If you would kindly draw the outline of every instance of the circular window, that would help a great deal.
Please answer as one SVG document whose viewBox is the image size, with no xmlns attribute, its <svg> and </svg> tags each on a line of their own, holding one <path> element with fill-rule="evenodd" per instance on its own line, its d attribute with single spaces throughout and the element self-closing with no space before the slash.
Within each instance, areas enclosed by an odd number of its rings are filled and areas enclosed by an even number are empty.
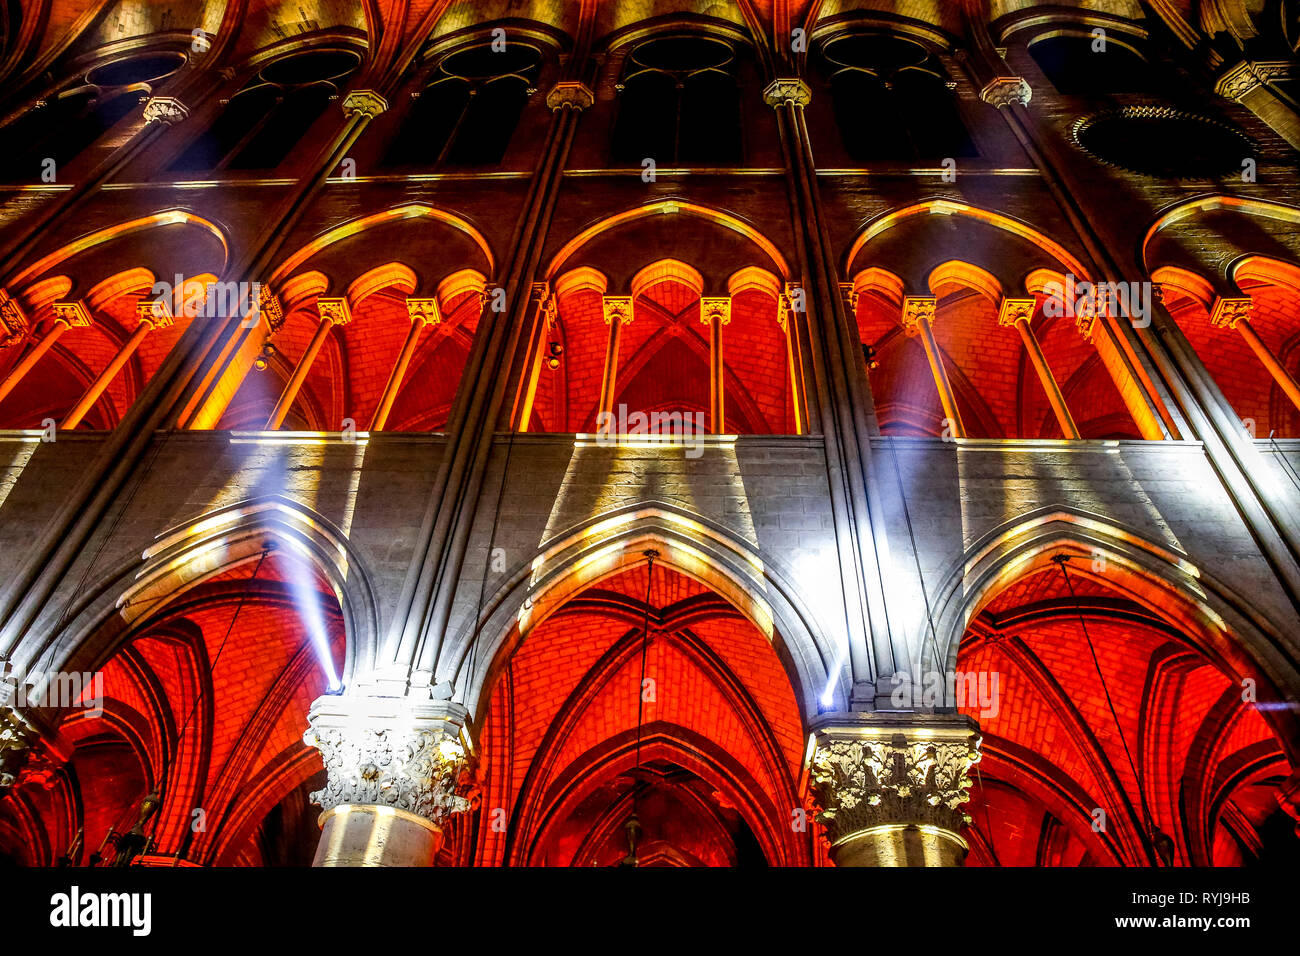
<svg viewBox="0 0 1300 956">
<path fill-rule="evenodd" d="M 1074 126 L 1073 135 L 1077 144 L 1098 159 L 1108 164 L 1146 175 L 1166 177 L 1213 177 L 1240 170 L 1244 159 L 1255 156 L 1256 146 L 1243 132 L 1217 120 L 1164 107 L 1130 107 L 1080 119 Z"/>
<path fill-rule="evenodd" d="M 460 50 L 446 57 L 440 65 L 442 72 L 448 75 L 470 80 L 487 79 L 513 74 L 523 74 L 534 68 L 542 58 L 540 50 L 528 44 L 507 44 L 504 50 L 498 51 L 487 45 Z"/>
<path fill-rule="evenodd" d="M 322 50 L 305 52 L 279 60 L 261 70 L 261 77 L 266 81 L 277 85 L 292 86 L 337 79 L 348 74 L 360 64 L 361 58 L 356 52 L 345 50 Z"/>
<path fill-rule="evenodd" d="M 170 53 L 131 58 L 102 66 L 90 71 L 86 80 L 93 85 L 106 88 L 155 82 L 175 72 L 185 63 L 186 57 L 180 53 Z"/>
<path fill-rule="evenodd" d="M 924 64 L 930 57 L 929 51 L 920 43 L 910 39 L 893 35 L 877 34 L 860 34 L 840 37 L 828 42 L 823 49 L 826 59 L 838 67 L 853 67 L 888 73 Z"/>
<path fill-rule="evenodd" d="M 638 45 L 632 55 L 632 61 L 645 68 L 672 73 L 686 73 L 725 66 L 733 56 L 732 48 L 724 42 L 711 38 L 695 36 L 678 36 L 654 39 Z"/>
</svg>

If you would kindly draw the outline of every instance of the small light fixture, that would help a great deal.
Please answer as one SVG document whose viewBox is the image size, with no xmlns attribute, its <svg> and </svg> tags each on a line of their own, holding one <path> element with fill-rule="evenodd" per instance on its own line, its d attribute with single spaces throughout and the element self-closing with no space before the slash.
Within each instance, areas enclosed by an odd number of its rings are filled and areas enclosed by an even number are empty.
<svg viewBox="0 0 1300 956">
<path fill-rule="evenodd" d="M 560 364 L 560 357 L 563 353 L 563 346 L 558 341 L 553 341 L 549 343 L 547 363 L 547 367 L 553 371 L 558 369 Z"/>
<path fill-rule="evenodd" d="M 268 367 L 270 359 L 275 355 L 277 350 L 272 343 L 268 342 L 264 344 L 260 353 L 253 363 L 255 368 L 260 371 L 264 370 Z"/>
</svg>

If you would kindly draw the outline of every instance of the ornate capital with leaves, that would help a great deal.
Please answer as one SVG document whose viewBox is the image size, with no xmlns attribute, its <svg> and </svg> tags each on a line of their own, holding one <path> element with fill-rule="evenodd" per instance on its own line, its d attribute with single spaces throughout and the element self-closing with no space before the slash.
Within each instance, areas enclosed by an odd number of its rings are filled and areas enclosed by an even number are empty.
<svg viewBox="0 0 1300 956">
<path fill-rule="evenodd" d="M 342 103 L 343 111 L 346 117 L 363 116 L 372 118 L 386 111 L 388 107 L 386 99 L 373 90 L 360 89 L 352 91 L 345 96 Z"/>
<path fill-rule="evenodd" d="M 805 81 L 799 78 L 779 78 L 772 81 L 763 91 L 764 102 L 773 107 L 788 105 L 793 106 L 806 107 L 811 101 L 811 89 Z"/>
<path fill-rule="evenodd" d="M 1291 79 L 1297 70 L 1288 61 L 1251 61 L 1247 60 L 1237 64 L 1221 76 L 1215 86 L 1215 92 L 1224 97 L 1236 100 L 1257 88 L 1278 79 Z"/>
<path fill-rule="evenodd" d="M 26 757 L 38 737 L 37 731 L 19 712 L 9 707 L 0 707 L 0 794 L 4 793 L 15 781 Z"/>
<path fill-rule="evenodd" d="M 701 302 L 701 308 L 700 319 L 703 324 L 710 325 L 715 321 L 727 326 L 731 321 L 731 311 L 732 301 L 730 296 L 722 297 L 702 297 Z"/>
<path fill-rule="evenodd" d="M 605 323 L 609 325 L 616 321 L 623 325 L 630 324 L 633 319 L 634 313 L 633 298 L 629 296 L 603 296 L 603 316 Z"/>
<path fill-rule="evenodd" d="M 578 81 L 560 81 L 547 93 L 546 104 L 553 112 L 565 108 L 569 108 L 579 112 L 591 107 L 594 103 L 595 97 L 590 88 Z"/>
<path fill-rule="evenodd" d="M 1251 312 L 1253 308 L 1253 300 L 1247 297 L 1237 298 L 1220 297 L 1215 302 L 1210 318 L 1212 326 L 1216 328 L 1236 329 L 1239 323 L 1244 320 L 1249 321 Z"/>
<path fill-rule="evenodd" d="M 172 97 L 150 97 L 145 105 L 143 115 L 146 122 L 156 122 L 166 126 L 171 126 L 182 122 L 189 114 L 189 110 L 179 99 Z"/>
<path fill-rule="evenodd" d="M 1020 322 L 1031 323 L 1036 306 L 1036 300 L 1032 298 L 1003 298 L 1000 307 L 998 321 L 1000 326 L 1013 327 Z"/>
<path fill-rule="evenodd" d="M 910 337 L 919 334 L 923 323 L 932 323 L 937 310 L 937 297 L 931 296 L 908 296 L 903 299 L 902 319 L 901 324 L 905 334 Z"/>
<path fill-rule="evenodd" d="M 30 326 L 26 313 L 19 302 L 15 299 L 4 289 L 0 287 L 0 349 L 20 341 L 28 334 Z"/>
<path fill-rule="evenodd" d="M 878 826 L 930 826 L 956 833 L 971 820 L 961 806 L 969 800 L 969 769 L 980 760 L 980 738 L 973 722 L 966 718 L 946 719 L 943 723 L 919 722 L 911 727 L 896 723 L 850 723 L 827 726 L 818 731 L 811 767 L 811 790 L 819 811 L 816 818 L 825 825 L 833 846 L 861 831 Z"/>
<path fill-rule="evenodd" d="M 303 741 L 321 752 L 327 775 L 326 787 L 309 795 L 312 801 L 327 811 L 342 805 L 388 806 L 411 813 L 441 827 L 451 814 L 470 810 L 475 800 L 469 772 L 469 758 L 460 732 L 464 714 L 390 709 L 381 701 L 375 708 L 365 699 L 322 698 L 313 708 L 310 726 Z"/>
<path fill-rule="evenodd" d="M 1032 90 L 1025 79 L 1015 76 L 1002 76 L 993 78 L 981 91 L 979 96 L 983 101 L 1000 109 L 1013 105 L 1027 106 L 1032 97 Z"/>
</svg>

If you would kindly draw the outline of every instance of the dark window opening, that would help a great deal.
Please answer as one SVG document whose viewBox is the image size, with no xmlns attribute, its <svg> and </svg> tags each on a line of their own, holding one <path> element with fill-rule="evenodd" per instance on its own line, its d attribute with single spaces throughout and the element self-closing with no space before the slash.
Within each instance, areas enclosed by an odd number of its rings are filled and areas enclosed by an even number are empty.
<svg viewBox="0 0 1300 956">
<path fill-rule="evenodd" d="M 174 171 L 212 171 L 224 169 L 272 169 L 284 161 L 320 117 L 327 111 L 361 61 L 353 51 L 328 50 L 302 53 L 268 65 L 226 104 L 219 116 L 169 167 Z"/>
<path fill-rule="evenodd" d="M 494 51 L 490 44 L 453 52 L 439 63 L 431 82 L 422 91 L 381 163 L 385 166 L 473 166 L 496 165 L 502 161 L 536 82 L 542 57 L 540 49 L 524 44 L 508 44 L 504 50 Z"/>
<path fill-rule="evenodd" d="M 730 46 L 719 40 L 701 37 L 663 37 L 643 43 L 629 54 L 620 85 L 618 115 L 613 135 L 612 153 L 616 161 L 637 164 L 652 158 L 656 164 L 731 165 L 741 162 L 742 149 L 740 96 L 733 70 L 735 54 Z"/>
<path fill-rule="evenodd" d="M 822 50 L 823 68 L 829 76 L 834 110 L 846 151 L 855 162 L 890 160 L 928 161 L 978 155 L 959 113 L 947 76 L 936 56 L 918 42 L 890 35 L 869 34 L 840 37 L 827 42 Z"/>
<path fill-rule="evenodd" d="M 1150 66 L 1138 53 L 1111 37 L 1102 42 L 1099 38 L 1076 36 L 1054 36 L 1035 41 L 1028 48 L 1030 54 L 1057 91 L 1063 95 L 1095 95 L 1148 92 L 1153 88 Z"/>
<path fill-rule="evenodd" d="M 161 53 L 130 58 L 96 68 L 79 80 L 79 84 L 49 97 L 44 103 L 32 106 L 0 131 L 3 142 L 18 147 L 5 150 L 0 157 L 0 176 L 10 179 L 37 181 L 45 170 L 45 160 L 53 159 L 57 168 L 71 161 L 147 100 L 152 86 L 171 75 L 185 63 L 185 55 L 178 53 Z"/>
</svg>

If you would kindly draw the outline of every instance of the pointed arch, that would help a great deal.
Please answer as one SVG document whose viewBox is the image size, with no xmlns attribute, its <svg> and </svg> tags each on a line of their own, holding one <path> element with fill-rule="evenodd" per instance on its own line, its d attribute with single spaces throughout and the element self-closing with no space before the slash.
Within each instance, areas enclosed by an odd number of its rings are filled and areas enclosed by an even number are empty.
<svg viewBox="0 0 1300 956">
<path fill-rule="evenodd" d="M 789 571 L 770 558 L 766 560 L 751 545 L 710 520 L 665 503 L 652 501 L 605 513 L 555 536 L 513 571 L 485 603 L 478 623 L 469 620 L 446 646 L 451 650 L 438 664 L 438 681 L 452 681 L 472 714 L 483 712 L 495 674 L 525 637 L 577 593 L 644 561 L 643 552 L 652 547 L 660 553 L 655 563 L 671 568 L 717 592 L 751 622 L 772 645 L 788 675 L 805 720 L 813 718 L 829 699 L 847 707 L 847 689 L 840 675 L 827 693 L 832 667 L 839 655 L 792 583 Z"/>
<path fill-rule="evenodd" d="M 1259 613 L 1255 605 L 1183 554 L 1154 543 L 1140 533 L 1082 509 L 1048 506 L 1018 517 L 986 533 L 966 550 L 960 564 L 952 569 L 939 590 L 934 603 L 939 644 L 937 660 L 946 670 L 955 670 L 960 642 L 977 611 L 1014 579 L 1045 568 L 1059 555 L 1076 559 L 1075 569 L 1082 571 L 1095 560 L 1104 561 L 1107 584 L 1178 628 L 1218 669 L 1237 680 L 1250 676 L 1280 699 L 1279 688 L 1294 686 L 1298 678 L 1286 652 L 1282 629 Z M 1290 709 L 1265 709 L 1262 714 L 1294 762 L 1300 754 L 1300 724 Z M 926 669 L 923 647 L 913 663 L 918 673 Z"/>
</svg>

